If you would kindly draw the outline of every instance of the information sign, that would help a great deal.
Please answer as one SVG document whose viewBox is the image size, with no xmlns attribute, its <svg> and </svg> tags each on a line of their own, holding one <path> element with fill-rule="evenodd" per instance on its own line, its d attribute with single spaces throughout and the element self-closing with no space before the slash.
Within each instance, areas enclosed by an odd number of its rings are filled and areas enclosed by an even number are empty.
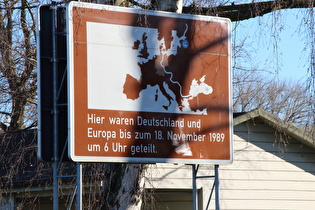
<svg viewBox="0 0 315 210">
<path fill-rule="evenodd" d="M 75 2 L 71 2 L 67 7 L 68 37 L 69 103 L 70 158 L 75 161 L 156 163 L 161 162 L 214 164 L 231 163 L 233 158 L 232 139 L 231 84 L 230 72 L 231 42 L 230 38 L 231 24 L 229 20 L 221 18 L 151 11 Z"/>
</svg>

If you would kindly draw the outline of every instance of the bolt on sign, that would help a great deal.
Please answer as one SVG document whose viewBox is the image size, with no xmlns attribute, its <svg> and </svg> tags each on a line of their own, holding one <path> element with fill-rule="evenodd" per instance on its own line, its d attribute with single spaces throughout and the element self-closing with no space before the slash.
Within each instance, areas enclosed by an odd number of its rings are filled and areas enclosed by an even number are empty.
<svg viewBox="0 0 315 210">
<path fill-rule="evenodd" d="M 75 161 L 86 162 L 117 162 L 156 163 L 161 162 L 210 164 L 231 163 L 233 158 L 232 141 L 231 82 L 231 39 L 231 22 L 227 19 L 214 17 L 190 15 L 151 11 L 75 2 L 71 2 L 67 8 L 68 35 L 69 103 L 70 132 L 69 151 L 70 158 Z"/>
</svg>

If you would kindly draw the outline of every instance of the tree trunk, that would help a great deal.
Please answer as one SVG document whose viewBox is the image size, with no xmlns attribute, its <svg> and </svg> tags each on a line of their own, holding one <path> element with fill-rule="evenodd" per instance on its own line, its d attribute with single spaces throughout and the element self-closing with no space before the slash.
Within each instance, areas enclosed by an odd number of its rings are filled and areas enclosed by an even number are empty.
<svg viewBox="0 0 315 210">
<path fill-rule="evenodd" d="M 115 164 L 106 164 L 105 169 L 104 200 L 103 209 L 124 210 L 139 210 L 141 209 L 143 189 L 144 187 L 144 178 L 143 174 L 145 170 L 145 165 L 141 164 L 122 164 L 119 163 Z"/>
<path fill-rule="evenodd" d="M 155 10 L 164 11 L 168 11 L 172 12 L 181 13 L 182 11 L 183 4 L 183 0 L 152 0 L 151 2 L 153 7 Z"/>
</svg>

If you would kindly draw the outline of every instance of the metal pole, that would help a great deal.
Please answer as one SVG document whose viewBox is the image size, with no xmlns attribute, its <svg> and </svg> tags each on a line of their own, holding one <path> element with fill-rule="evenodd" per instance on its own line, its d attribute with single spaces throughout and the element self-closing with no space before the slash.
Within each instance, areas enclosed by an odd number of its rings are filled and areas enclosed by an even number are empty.
<svg viewBox="0 0 315 210">
<path fill-rule="evenodd" d="M 76 209 L 79 210 L 83 209 L 82 208 L 82 167 L 81 163 L 77 163 L 77 176 L 76 180 L 77 190 Z"/>
<path fill-rule="evenodd" d="M 220 204 L 219 189 L 219 165 L 215 165 L 215 204 L 216 210 L 220 210 Z"/>
<path fill-rule="evenodd" d="M 197 179 L 196 175 L 197 175 L 196 169 L 196 165 L 194 164 L 192 164 L 192 179 L 193 195 L 193 210 L 197 210 L 198 208 L 198 203 L 197 186 L 196 179 Z"/>
<path fill-rule="evenodd" d="M 54 161 L 53 170 L 53 208 L 54 210 L 58 210 L 58 203 L 59 205 L 58 196 L 58 187 L 59 189 L 58 184 L 58 162 L 56 161 Z"/>
<path fill-rule="evenodd" d="M 52 54 L 53 76 L 53 124 L 54 130 L 53 135 L 54 143 L 53 150 L 54 148 L 53 167 L 53 208 L 54 210 L 58 210 L 59 206 L 58 196 L 58 167 L 58 155 L 58 109 L 57 105 L 58 99 L 57 93 L 58 95 L 58 81 L 57 83 L 58 74 L 57 69 L 58 71 L 57 60 L 57 37 L 56 39 L 57 33 L 57 7 L 55 2 L 52 2 L 52 7 L 51 5 L 52 13 Z"/>
</svg>

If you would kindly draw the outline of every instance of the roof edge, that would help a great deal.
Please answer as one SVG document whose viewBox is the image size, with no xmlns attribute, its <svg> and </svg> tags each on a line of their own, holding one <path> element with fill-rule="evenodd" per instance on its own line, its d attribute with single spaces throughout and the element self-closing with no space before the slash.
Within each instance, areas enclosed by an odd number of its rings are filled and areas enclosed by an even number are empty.
<svg viewBox="0 0 315 210">
<path fill-rule="evenodd" d="M 250 120 L 252 119 L 259 118 L 265 123 L 284 133 L 289 136 L 290 136 L 304 144 L 310 147 L 315 149 L 315 142 L 303 129 L 295 127 L 292 123 L 285 122 L 276 116 L 260 108 L 259 108 L 243 114 L 234 118 L 233 122 L 233 126 L 235 126 Z"/>
</svg>

